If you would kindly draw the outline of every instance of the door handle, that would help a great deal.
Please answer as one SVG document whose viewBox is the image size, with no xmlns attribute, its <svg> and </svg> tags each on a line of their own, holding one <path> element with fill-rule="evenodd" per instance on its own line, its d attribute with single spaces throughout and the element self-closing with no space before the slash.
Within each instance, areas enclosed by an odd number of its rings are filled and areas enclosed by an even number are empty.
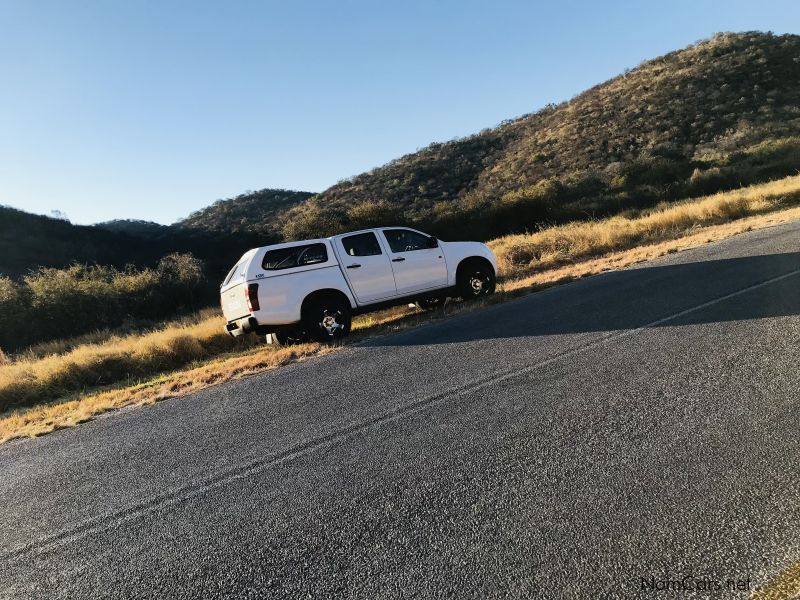
<svg viewBox="0 0 800 600">
<path fill-rule="evenodd" d="M 349 265 L 345 268 L 351 269 L 355 268 L 359 268 L 362 266 L 359 264 L 354 263 L 354 264 Z"/>
<path fill-rule="evenodd" d="M 392 259 L 392 262 L 401 262 L 407 260 L 403 257 L 398 257 L 400 258 L 396 258 Z"/>
</svg>

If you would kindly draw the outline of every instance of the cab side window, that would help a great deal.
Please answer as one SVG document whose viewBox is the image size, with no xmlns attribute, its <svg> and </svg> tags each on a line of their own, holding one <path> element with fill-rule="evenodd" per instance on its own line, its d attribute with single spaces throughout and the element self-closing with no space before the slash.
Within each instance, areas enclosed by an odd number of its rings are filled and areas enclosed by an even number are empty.
<svg viewBox="0 0 800 600">
<path fill-rule="evenodd" d="M 342 238 L 341 242 L 347 255 L 352 256 L 373 256 L 382 254 L 381 248 L 377 239 L 374 233 L 368 232 L 369 233 L 358 234 Z"/>
<path fill-rule="evenodd" d="M 431 238 L 417 232 L 405 229 L 388 229 L 390 230 L 382 230 L 393 253 L 395 253 L 427 249 L 431 248 L 430 242 Z"/>
</svg>

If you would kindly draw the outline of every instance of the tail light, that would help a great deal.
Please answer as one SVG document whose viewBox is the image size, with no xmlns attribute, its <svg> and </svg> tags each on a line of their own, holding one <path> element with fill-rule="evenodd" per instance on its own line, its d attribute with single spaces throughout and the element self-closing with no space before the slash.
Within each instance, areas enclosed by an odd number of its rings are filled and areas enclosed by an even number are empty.
<svg viewBox="0 0 800 600">
<path fill-rule="evenodd" d="M 247 285 L 245 293 L 247 304 L 250 312 L 258 311 L 260 307 L 258 296 L 258 283 L 253 283 L 248 285 Z"/>
</svg>

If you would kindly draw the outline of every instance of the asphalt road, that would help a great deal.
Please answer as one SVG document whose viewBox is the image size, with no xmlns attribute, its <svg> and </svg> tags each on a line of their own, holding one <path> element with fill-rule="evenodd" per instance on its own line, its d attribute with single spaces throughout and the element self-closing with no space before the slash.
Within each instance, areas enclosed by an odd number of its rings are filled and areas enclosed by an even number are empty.
<svg viewBox="0 0 800 600">
<path fill-rule="evenodd" d="M 624 271 L 604 274 L 511 302 L 348 348 L 344 351 L 142 409 L 125 410 L 70 430 L 0 446 L 0 598 L 80 598 L 476 597 L 747 597 L 748 591 L 729 592 L 727 580 L 747 580 L 751 590 L 800 560 L 800 224 L 792 224 L 741 236 Z M 689 586 L 723 584 L 723 591 L 657 592 L 641 586 L 689 576 Z"/>
</svg>

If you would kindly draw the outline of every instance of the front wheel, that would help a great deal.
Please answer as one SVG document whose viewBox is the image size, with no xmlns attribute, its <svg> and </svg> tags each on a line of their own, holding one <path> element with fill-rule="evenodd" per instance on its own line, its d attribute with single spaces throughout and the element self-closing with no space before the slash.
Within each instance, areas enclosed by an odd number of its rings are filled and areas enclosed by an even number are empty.
<svg viewBox="0 0 800 600">
<path fill-rule="evenodd" d="M 494 270 L 487 264 L 475 261 L 467 264 L 460 268 L 458 273 L 457 284 L 459 294 L 464 300 L 475 299 L 489 295 L 495 291 L 496 281 Z"/>
<path fill-rule="evenodd" d="M 333 343 L 347 336 L 351 330 L 352 315 L 350 306 L 344 300 L 332 296 L 313 300 L 306 309 L 303 319 L 305 328 L 311 339 L 323 343 Z"/>
</svg>

